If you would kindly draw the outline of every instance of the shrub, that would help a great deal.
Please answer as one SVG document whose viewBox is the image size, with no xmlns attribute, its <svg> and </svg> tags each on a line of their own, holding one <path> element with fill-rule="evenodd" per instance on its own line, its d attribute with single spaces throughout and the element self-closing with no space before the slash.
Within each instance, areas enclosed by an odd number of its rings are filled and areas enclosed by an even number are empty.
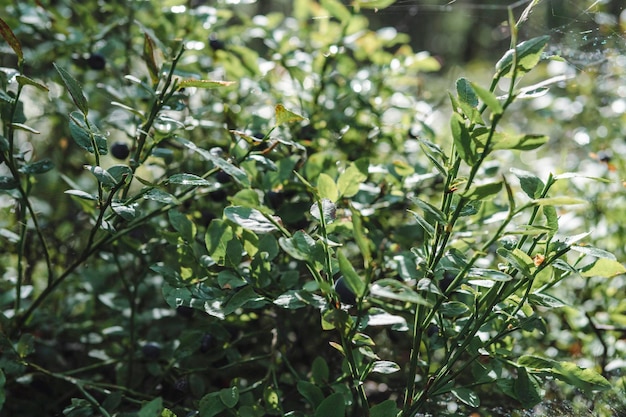
<svg viewBox="0 0 626 417">
<path fill-rule="evenodd" d="M 424 118 L 433 107 L 415 98 L 426 91 L 421 74 L 440 69 L 436 60 L 405 45 L 406 37 L 389 29 L 372 32 L 364 16 L 335 1 L 299 1 L 294 18 L 275 14 L 252 17 L 209 7 L 156 9 L 156 4 L 129 3 L 130 16 L 118 5 L 101 6 L 98 11 L 61 4 L 55 12 L 25 5 L 13 6 L 14 20 L 0 21 L 0 31 L 17 60 L 0 76 L 3 134 L 0 140 L 2 155 L 2 287 L 0 405 L 13 416 L 64 412 L 68 416 L 126 413 L 141 415 L 220 415 L 411 416 L 441 407 L 453 398 L 473 409 L 496 394 L 526 409 L 542 401 L 544 381 L 560 380 L 586 393 L 609 390 L 612 384 L 599 373 L 560 356 L 552 358 L 524 339 L 545 340 L 565 303 L 552 293 L 562 283 L 580 276 L 608 278 L 624 273 L 624 267 L 608 252 L 593 246 L 587 233 L 560 234 L 560 210 L 585 203 L 584 199 L 554 191 L 578 174 L 550 174 L 545 178 L 502 162 L 500 154 L 532 153 L 547 142 L 549 136 L 504 128 L 514 102 L 532 97 L 547 84 L 524 85 L 522 79 L 545 59 L 546 36 L 518 42 L 514 18 L 511 47 L 497 63 L 489 87 L 460 77 L 451 94 L 450 134 L 436 135 Z M 61 43 L 79 53 L 48 58 L 48 51 Z M 495 91 L 504 81 L 509 85 L 500 98 Z"/>
</svg>

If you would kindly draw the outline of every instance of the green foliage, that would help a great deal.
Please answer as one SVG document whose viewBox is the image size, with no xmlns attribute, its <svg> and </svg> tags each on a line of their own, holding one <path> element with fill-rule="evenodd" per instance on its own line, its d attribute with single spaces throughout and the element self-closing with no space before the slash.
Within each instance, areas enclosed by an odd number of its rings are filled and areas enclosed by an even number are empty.
<svg viewBox="0 0 626 417">
<path fill-rule="evenodd" d="M 372 31 L 360 9 L 385 8 L 390 1 L 357 1 L 350 7 L 336 0 L 299 0 L 293 18 L 276 12 L 252 18 L 231 8 L 164 6 L 154 1 L 92 7 L 62 1 L 54 7 L 14 5 L 0 25 L 0 33 L 16 58 L 0 74 L 0 170 L 1 307 L 0 322 L 0 409 L 9 415 L 243 416 L 411 416 L 425 412 L 441 413 L 443 401 L 476 410 L 495 396 L 522 409 L 540 404 L 551 379 L 575 388 L 590 398 L 625 381 L 607 372 L 607 360 L 621 354 L 604 339 L 615 338 L 623 321 L 624 299 L 612 301 L 605 311 L 617 325 L 599 327 L 589 313 L 584 318 L 605 352 L 599 368 L 570 357 L 576 339 L 590 334 L 577 324 L 575 311 L 585 300 L 566 293 L 609 297 L 594 280 L 621 280 L 626 270 L 617 256 L 594 241 L 591 233 L 562 224 L 562 217 L 584 218 L 577 206 L 588 203 L 587 195 L 568 190 L 579 179 L 591 180 L 597 188 L 614 185 L 611 181 L 576 173 L 546 174 L 511 166 L 551 145 L 550 136 L 517 124 L 519 102 L 545 92 L 542 82 L 526 86 L 526 77 L 543 69 L 547 36 L 518 42 L 513 18 L 511 47 L 496 64 L 489 87 L 460 77 L 450 95 L 449 129 L 436 134 L 416 108 L 436 109 L 421 96 L 426 72 L 439 70 L 439 62 L 425 53 L 412 51 L 401 33 L 391 37 Z M 128 144 L 121 158 L 108 150 L 116 143 Z M 565 319 L 573 330 L 555 336 Z M 419 136 L 408 136 L 417 124 Z M 94 65 L 94 53 L 104 61 Z"/>
</svg>

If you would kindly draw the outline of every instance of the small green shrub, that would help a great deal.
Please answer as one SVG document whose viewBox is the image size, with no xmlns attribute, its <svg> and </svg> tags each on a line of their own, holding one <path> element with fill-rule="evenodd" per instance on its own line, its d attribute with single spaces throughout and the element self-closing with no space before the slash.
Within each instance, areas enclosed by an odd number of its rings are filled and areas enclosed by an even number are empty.
<svg viewBox="0 0 626 417">
<path fill-rule="evenodd" d="M 597 370 L 544 351 L 552 328 L 560 323 L 567 304 L 554 293 L 571 281 L 611 278 L 626 272 L 614 255 L 593 245 L 589 233 L 562 228 L 558 216 L 587 202 L 567 192 L 571 180 L 587 176 L 575 173 L 550 174 L 544 178 L 506 162 L 501 155 L 532 154 L 548 142 L 546 134 L 515 132 L 512 106 L 546 88 L 546 82 L 524 85 L 525 76 L 546 60 L 547 36 L 517 42 L 517 24 L 511 15 L 512 47 L 498 61 L 489 87 L 460 77 L 450 99 L 449 130 L 437 135 L 422 116 L 433 108 L 416 97 L 428 93 L 422 73 L 440 69 L 436 59 L 408 48 L 405 37 L 388 29 L 372 32 L 365 17 L 334 0 L 299 0 L 293 18 L 276 13 L 252 18 L 225 8 L 175 6 L 160 10 L 156 4 L 100 5 L 98 10 L 62 3 L 57 9 L 12 5 L 13 19 L 0 20 L 0 32 L 11 50 L 13 62 L 0 74 L 2 130 L 0 149 L 2 313 L 0 317 L 0 408 L 11 415 L 82 415 L 409 416 L 440 411 L 450 402 L 474 409 L 496 397 L 522 410 L 541 403 L 548 382 L 560 380 L 585 394 L 611 390 L 612 384 Z M 62 44 L 74 54 L 49 57 L 49 50 Z M 363 7 L 384 7 L 388 2 L 358 2 Z M 499 85 L 509 85 L 499 97 Z"/>
</svg>

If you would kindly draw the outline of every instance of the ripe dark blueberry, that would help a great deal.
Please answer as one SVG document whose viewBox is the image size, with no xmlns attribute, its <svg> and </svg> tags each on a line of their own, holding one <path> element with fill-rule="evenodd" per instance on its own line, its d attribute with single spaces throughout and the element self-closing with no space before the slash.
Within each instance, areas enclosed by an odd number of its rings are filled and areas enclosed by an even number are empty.
<svg viewBox="0 0 626 417">
<path fill-rule="evenodd" d="M 87 59 L 87 63 L 90 68 L 94 70 L 103 70 L 106 66 L 106 59 L 102 54 L 96 53 L 92 53 Z"/>
<path fill-rule="evenodd" d="M 450 285 L 453 281 L 455 277 L 455 274 L 451 272 L 447 271 L 444 274 L 443 278 L 439 281 L 439 287 L 441 291 L 446 292 Z"/>
<path fill-rule="evenodd" d="M 219 40 L 215 34 L 211 34 L 209 41 L 209 45 L 214 51 L 221 50 L 225 50 L 225 44 L 223 41 Z"/>
<path fill-rule="evenodd" d="M 439 328 L 436 324 L 432 323 L 428 325 L 427 332 L 427 336 L 430 337 L 431 337 L 439 333 Z"/>
<path fill-rule="evenodd" d="M 143 354 L 145 358 L 149 359 L 154 360 L 158 359 L 161 353 L 161 348 L 158 344 L 151 342 L 150 342 L 143 345 L 142 350 L 142 354 Z"/>
<path fill-rule="evenodd" d="M 205 353 L 209 351 L 210 349 L 214 347 L 215 343 L 215 339 L 212 335 L 207 333 L 208 334 L 203 335 L 200 345 L 200 351 L 201 353 Z"/>
<path fill-rule="evenodd" d="M 608 151 L 604 150 L 606 151 L 600 151 L 597 153 L 597 157 L 599 161 L 603 162 L 608 163 L 611 161 L 612 157 L 612 152 Z"/>
<path fill-rule="evenodd" d="M 221 188 L 216 190 L 209 193 L 210 198 L 214 201 L 219 202 L 224 201 L 228 195 L 224 189 Z"/>
<path fill-rule="evenodd" d="M 181 378 L 177 380 L 176 380 L 174 384 L 174 388 L 179 391 L 185 392 L 188 390 L 189 386 L 189 382 L 187 378 Z"/>
<path fill-rule="evenodd" d="M 231 181 L 231 176 L 225 172 L 220 170 L 220 171 L 217 172 L 216 177 L 217 181 L 222 184 L 227 183 Z"/>
<path fill-rule="evenodd" d="M 125 160 L 130 155 L 130 151 L 129 147 L 126 143 L 122 142 L 116 142 L 112 144 L 110 149 L 112 156 L 116 158 L 121 160 Z"/>
<path fill-rule="evenodd" d="M 177 314 L 185 318 L 190 318 L 193 316 L 194 312 L 194 308 L 188 306 L 184 306 L 180 305 L 176 309 Z"/>
<path fill-rule="evenodd" d="M 277 209 L 282 205 L 285 200 L 285 194 L 281 191 L 269 191 L 267 194 L 267 198 L 270 205 L 273 209 Z"/>
<path fill-rule="evenodd" d="M 355 295 L 347 285 L 343 277 L 340 277 L 335 284 L 335 291 L 339 296 L 341 303 L 349 305 L 356 305 L 356 299 Z"/>
</svg>

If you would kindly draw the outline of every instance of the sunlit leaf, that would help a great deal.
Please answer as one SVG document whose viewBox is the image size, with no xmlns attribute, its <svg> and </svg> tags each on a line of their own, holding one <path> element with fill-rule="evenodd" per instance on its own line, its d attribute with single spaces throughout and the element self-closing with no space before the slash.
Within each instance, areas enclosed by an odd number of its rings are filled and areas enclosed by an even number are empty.
<svg viewBox="0 0 626 417">
<path fill-rule="evenodd" d="M 183 88 L 192 87 L 207 89 L 217 88 L 222 87 L 230 86 L 237 83 L 230 81 L 208 80 L 187 79 L 180 81 L 177 85 L 179 89 Z"/>
<path fill-rule="evenodd" d="M 598 259 L 592 263 L 582 268 L 580 272 L 583 277 L 592 277 L 597 276 L 602 277 L 609 278 L 626 273 L 626 267 L 621 263 L 616 260 L 603 257 Z"/>
<path fill-rule="evenodd" d="M 236 206 L 230 206 L 224 209 L 224 213 L 225 217 L 234 223 L 239 225 L 245 229 L 250 230 L 256 233 L 267 233 L 278 230 L 275 224 L 272 222 L 259 211 L 250 207 Z"/>
<path fill-rule="evenodd" d="M 291 123 L 306 120 L 306 118 L 287 109 L 281 104 L 277 104 L 275 108 L 276 116 L 276 121 L 275 126 L 279 126 L 283 124 Z"/>
</svg>

